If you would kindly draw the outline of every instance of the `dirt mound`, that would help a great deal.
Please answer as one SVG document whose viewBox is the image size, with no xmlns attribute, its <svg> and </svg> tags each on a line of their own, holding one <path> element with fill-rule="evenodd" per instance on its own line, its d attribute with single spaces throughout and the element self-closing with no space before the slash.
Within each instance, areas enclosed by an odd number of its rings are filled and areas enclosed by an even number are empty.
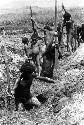
<svg viewBox="0 0 84 125">
<path fill-rule="evenodd" d="M 25 124 L 34 125 L 32 124 L 39 125 L 68 125 L 74 125 L 72 124 L 78 125 L 76 124 L 82 125 L 82 124 L 84 121 L 84 110 L 83 112 L 84 106 L 83 107 L 84 99 L 84 91 L 83 93 L 84 87 L 84 68 L 83 64 L 84 56 L 84 44 L 80 44 L 82 45 L 73 53 L 68 57 L 64 58 L 64 59 L 59 61 L 59 67 L 58 71 L 54 70 L 54 76 L 58 79 L 55 79 L 55 83 L 48 83 L 38 80 L 33 79 L 33 85 L 32 83 L 31 91 L 34 96 L 39 94 L 44 93 L 44 94 L 47 99 L 46 103 L 41 105 L 42 106 L 38 109 L 34 109 L 29 112 L 25 111 L 25 112 L 20 111 L 20 110 L 17 112 L 12 111 L 11 116 L 9 111 L 8 115 L 7 115 L 5 110 L 0 110 L 0 121 L 2 125 L 2 123 L 13 124 L 22 124 L 27 125 Z M 17 77 L 18 79 L 19 75 L 19 70 L 20 66 L 24 63 L 25 57 L 23 54 L 21 39 L 17 38 L 19 41 L 14 43 L 15 38 L 12 37 L 12 38 L 9 38 L 9 43 L 8 40 L 6 44 L 7 50 L 7 57 L 9 57 L 9 64 L 8 63 L 10 74 L 10 78 L 11 90 L 13 91 L 14 84 Z M 0 82 L 2 86 L 3 90 L 6 85 L 7 78 L 6 73 L 4 60 L 2 55 L 1 53 L 0 58 Z M 14 45 L 16 47 L 13 49 Z M 10 59 L 10 58 L 12 58 L 12 62 Z M 1 46 L 3 45 L 1 42 Z M 4 85 L 4 81 L 5 79 L 5 83 Z M 0 96 L 2 93 L 1 91 Z"/>
</svg>

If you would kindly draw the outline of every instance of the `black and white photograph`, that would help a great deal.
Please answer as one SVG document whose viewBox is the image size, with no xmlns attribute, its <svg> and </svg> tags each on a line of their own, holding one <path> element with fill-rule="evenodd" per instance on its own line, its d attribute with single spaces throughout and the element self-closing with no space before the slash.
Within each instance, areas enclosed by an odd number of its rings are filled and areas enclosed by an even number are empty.
<svg viewBox="0 0 84 125">
<path fill-rule="evenodd" d="M 0 0 L 0 125 L 84 125 L 84 0 Z"/>
</svg>

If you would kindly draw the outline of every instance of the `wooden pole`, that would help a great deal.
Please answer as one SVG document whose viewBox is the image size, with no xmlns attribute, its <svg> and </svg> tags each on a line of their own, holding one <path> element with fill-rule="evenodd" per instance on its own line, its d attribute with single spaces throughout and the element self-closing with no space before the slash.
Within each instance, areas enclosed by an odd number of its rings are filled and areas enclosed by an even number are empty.
<svg viewBox="0 0 84 125">
<path fill-rule="evenodd" d="M 30 9 L 31 13 L 30 12 L 32 18 L 32 9 L 30 5 Z"/>
<path fill-rule="evenodd" d="M 77 25 L 75 25 L 75 50 L 73 51 L 76 51 L 76 47 L 77 35 Z"/>
<path fill-rule="evenodd" d="M 37 79 L 50 83 L 55 83 L 56 81 L 50 78 L 41 76 L 38 76 L 34 78 Z"/>
<path fill-rule="evenodd" d="M 55 44 L 56 42 L 55 51 L 55 68 L 57 72 L 58 66 L 58 53 L 57 46 L 58 42 L 57 41 L 57 37 L 55 37 Z M 57 0 L 55 0 L 55 30 L 57 33 Z"/>
<path fill-rule="evenodd" d="M 30 5 L 30 11 L 31 19 L 33 16 L 32 9 Z M 34 22 L 35 21 L 31 20 L 32 24 L 32 30 L 34 30 Z"/>
</svg>

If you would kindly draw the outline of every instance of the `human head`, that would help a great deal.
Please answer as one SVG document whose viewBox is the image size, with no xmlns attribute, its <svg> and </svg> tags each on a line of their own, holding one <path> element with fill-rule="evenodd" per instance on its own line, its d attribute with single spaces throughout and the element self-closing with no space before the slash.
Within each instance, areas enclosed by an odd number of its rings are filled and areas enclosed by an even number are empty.
<svg viewBox="0 0 84 125">
<path fill-rule="evenodd" d="M 35 72 L 35 67 L 30 63 L 31 62 L 26 60 L 24 64 L 21 66 L 20 71 L 22 73 L 33 74 L 31 73 Z"/>
<path fill-rule="evenodd" d="M 64 8 L 62 11 L 62 15 L 63 15 L 67 12 L 66 11 Z"/>
<path fill-rule="evenodd" d="M 44 28 L 45 29 L 49 31 L 52 31 L 52 29 L 49 25 L 45 25 Z"/>
<path fill-rule="evenodd" d="M 84 28 L 84 24 L 82 22 L 82 28 Z"/>
<path fill-rule="evenodd" d="M 28 44 L 29 41 L 28 38 L 24 37 L 22 39 L 22 43 L 24 44 Z"/>
</svg>

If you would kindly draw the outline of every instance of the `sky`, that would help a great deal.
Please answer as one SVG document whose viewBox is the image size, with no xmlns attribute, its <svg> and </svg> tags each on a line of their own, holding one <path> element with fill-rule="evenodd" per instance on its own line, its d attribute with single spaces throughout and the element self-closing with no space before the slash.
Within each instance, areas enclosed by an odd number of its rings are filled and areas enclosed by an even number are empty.
<svg viewBox="0 0 84 125">
<path fill-rule="evenodd" d="M 29 5 L 33 6 L 46 7 L 54 7 L 55 0 L 0 0 L 0 9 L 7 8 L 16 8 L 17 6 L 17 8 L 28 5 L 31 6 Z M 74 7 L 79 6 L 80 7 L 84 7 L 84 0 L 57 0 L 57 5 L 60 6 L 61 6 L 62 2 L 65 6 L 66 7 Z"/>
</svg>

